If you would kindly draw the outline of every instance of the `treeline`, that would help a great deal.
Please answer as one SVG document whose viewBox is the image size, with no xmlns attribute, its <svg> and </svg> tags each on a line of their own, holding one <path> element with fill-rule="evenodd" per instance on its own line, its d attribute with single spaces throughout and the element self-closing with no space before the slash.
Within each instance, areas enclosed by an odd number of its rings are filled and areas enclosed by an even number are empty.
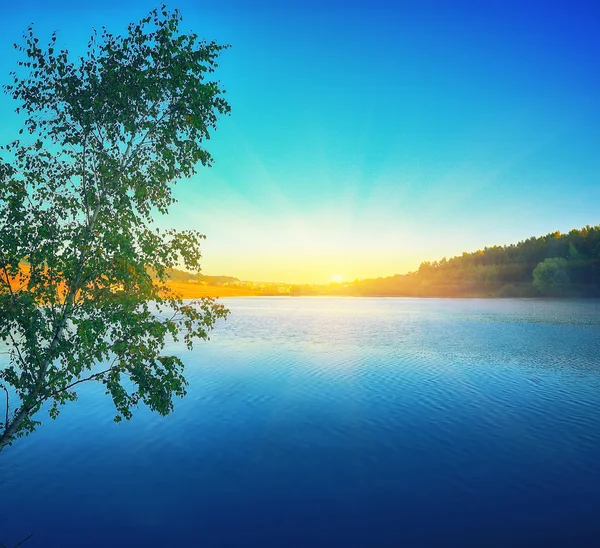
<svg viewBox="0 0 600 548">
<path fill-rule="evenodd" d="M 537 297 L 541 296 L 600 297 L 600 226 L 587 226 L 579 230 L 571 230 L 567 235 L 556 232 L 539 237 L 532 237 L 516 244 L 488 247 L 478 251 L 438 261 L 422 263 L 417 272 L 378 279 L 358 280 L 354 283 L 315 287 L 294 286 L 291 293 L 297 295 L 317 294 L 371 296 L 484 297 Z"/>
<path fill-rule="evenodd" d="M 169 281 L 182 282 L 204 282 L 209 285 L 214 286 L 233 285 L 231 284 L 239 283 L 239 279 L 229 276 L 209 276 L 200 274 L 196 274 L 177 269 L 167 269 L 167 273 Z"/>
</svg>

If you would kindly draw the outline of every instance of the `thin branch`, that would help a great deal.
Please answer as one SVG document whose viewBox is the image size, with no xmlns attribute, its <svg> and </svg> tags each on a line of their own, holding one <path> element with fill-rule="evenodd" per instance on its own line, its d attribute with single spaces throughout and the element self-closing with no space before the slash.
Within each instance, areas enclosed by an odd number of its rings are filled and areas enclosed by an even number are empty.
<svg viewBox="0 0 600 548">
<path fill-rule="evenodd" d="M 55 288 L 54 271 L 54 265 L 56 257 L 55 246 L 55 241 L 53 238 L 52 243 L 52 252 L 51 259 L 49 267 L 50 284 L 51 294 L 51 299 L 50 303 L 52 322 L 56 322 L 56 305 L 55 307 L 56 296 L 58 293 L 58 284 Z"/>
<path fill-rule="evenodd" d="M 59 390 L 52 392 L 42 397 L 38 398 L 35 403 L 31 407 L 32 410 L 35 406 L 42 403 L 50 398 L 54 398 L 54 399 L 62 393 L 67 391 L 77 385 L 87 381 L 96 380 L 100 378 L 114 369 L 114 364 L 117 358 L 115 357 L 111 365 L 106 369 L 100 372 L 95 373 L 86 378 L 80 379 L 64 387 Z"/>
<path fill-rule="evenodd" d="M 5 262 L 3 260 L 2 269 L 3 271 L 6 279 L 1 281 L 5 282 L 8 288 L 11 298 L 13 305 L 16 305 L 15 296 L 10 282 L 10 278 L 7 271 Z"/>
<path fill-rule="evenodd" d="M 86 167 L 87 145 L 87 139 L 84 139 L 83 149 L 82 166 L 81 170 L 82 172 L 81 176 L 82 180 L 82 186 L 85 210 L 86 210 L 86 218 L 88 225 L 90 218 L 90 210 L 88 192 L 88 186 L 86 180 Z"/>
<path fill-rule="evenodd" d="M 1 388 L 5 390 L 6 396 L 6 407 L 5 424 L 5 428 L 8 424 L 9 420 L 9 394 L 8 390 L 4 385 L 0 385 Z"/>
<path fill-rule="evenodd" d="M 16 298 L 15 294 L 12 289 L 12 287 L 10 283 L 10 279 L 5 264 L 3 264 L 2 268 L 4 272 L 6 279 L 6 283 L 8 287 L 12 302 L 13 302 L 13 306 L 16 306 Z M 10 329 L 8 334 L 15 349 L 24 368 L 26 368 L 26 363 L 20 351 L 19 345 L 16 343 Z M 36 351 L 36 360 L 39 365 L 39 357 Z"/>
<path fill-rule="evenodd" d="M 19 548 L 21 546 L 27 541 L 33 537 L 33 534 L 30 535 L 21 541 L 18 542 L 15 546 L 15 548 Z"/>
<path fill-rule="evenodd" d="M 134 158 L 138 150 L 143 147 L 144 143 L 148 137 L 152 135 L 159 123 L 163 121 L 167 114 L 170 114 L 170 106 L 175 102 L 175 98 L 173 98 L 170 104 L 165 107 L 165 110 L 161 116 L 157 119 L 154 122 L 152 129 L 148 129 L 146 133 L 143 136 L 140 142 L 136 144 L 134 150 L 131 152 L 129 157 L 126 162 L 122 165 L 122 169 L 127 168 L 130 160 Z"/>
<path fill-rule="evenodd" d="M 12 346 L 16 352 L 21 363 L 23 367 L 23 370 L 25 370 L 27 366 L 27 364 L 24 359 L 20 351 L 19 345 L 18 344 L 15 340 L 11 331 L 10 329 L 8 332 L 9 337 L 11 340 Z"/>
</svg>

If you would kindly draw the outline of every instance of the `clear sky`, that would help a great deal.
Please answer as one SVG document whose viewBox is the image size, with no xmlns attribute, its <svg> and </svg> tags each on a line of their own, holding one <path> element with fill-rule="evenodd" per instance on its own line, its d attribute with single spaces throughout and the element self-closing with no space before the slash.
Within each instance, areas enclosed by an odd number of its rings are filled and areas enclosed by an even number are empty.
<svg viewBox="0 0 600 548">
<path fill-rule="evenodd" d="M 530 236 L 600 223 L 600 3 L 596 1 L 531 2 L 381 1 L 189 0 L 166 4 L 183 12 L 182 28 L 233 46 L 222 55 L 218 73 L 233 109 L 207 145 L 216 160 L 215 166 L 176 186 L 177 206 L 159 223 L 166 227 L 198 229 L 208 236 L 204 249 L 204 273 L 232 275 L 247 280 L 294 282 L 328 282 L 334 275 L 349 279 L 384 276 L 416 270 L 421 262 L 497 244 L 513 243 Z M 0 27 L 0 82 L 7 83 L 17 57 L 11 46 L 32 21 L 43 40 L 58 28 L 60 45 L 82 53 L 92 27 L 106 26 L 117 34 L 160 3 L 143 0 L 89 2 L 30 0 L 4 4 Z M 13 140 L 19 125 L 11 99 L 0 97 L 0 141 Z"/>
</svg>

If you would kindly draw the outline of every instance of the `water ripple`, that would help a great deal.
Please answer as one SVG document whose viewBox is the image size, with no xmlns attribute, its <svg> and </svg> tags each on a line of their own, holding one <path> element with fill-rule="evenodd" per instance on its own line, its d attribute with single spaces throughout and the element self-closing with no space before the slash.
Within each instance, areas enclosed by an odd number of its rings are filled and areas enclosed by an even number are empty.
<svg viewBox="0 0 600 548">
<path fill-rule="evenodd" d="M 170 348 L 185 358 L 190 392 L 171 416 L 162 419 L 141 408 L 131 422 L 114 425 L 112 407 L 100 387 L 83 387 L 78 404 L 68 405 L 57 422 L 46 421 L 39 431 L 2 454 L 3 468 L 15 480 L 0 486 L 3 499 L 12 503 L 2 507 L 0 527 L 8 539 L 32 530 L 39 546 L 90 546 L 149 546 L 196 545 L 200 534 L 205 546 L 230 546 L 291 544 L 268 540 L 293 538 L 297 546 L 322 545 L 325 538 L 335 538 L 339 545 L 367 546 L 377 535 L 377 545 L 401 546 L 400 538 L 422 539 L 416 545 L 485 545 L 474 540 L 507 538 L 507 523 L 519 538 L 540 539 L 540 531 L 552 530 L 554 540 L 597 531 L 592 509 L 600 506 L 600 310 L 597 302 L 569 301 L 422 299 L 228 299 L 232 317 L 217 328 L 211 341 L 186 354 L 180 344 Z"/>
</svg>

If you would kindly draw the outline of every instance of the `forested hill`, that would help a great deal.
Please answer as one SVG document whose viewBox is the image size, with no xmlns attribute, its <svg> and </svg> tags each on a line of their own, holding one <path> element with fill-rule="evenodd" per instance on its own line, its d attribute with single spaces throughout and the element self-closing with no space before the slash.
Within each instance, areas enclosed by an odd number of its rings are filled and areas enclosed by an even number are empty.
<svg viewBox="0 0 600 548">
<path fill-rule="evenodd" d="M 291 294 L 339 294 L 373 296 L 463 296 L 506 297 L 560 296 L 579 297 L 600 297 L 600 226 L 587 226 L 579 230 L 571 230 L 567 235 L 556 232 L 539 237 L 533 237 L 515 244 L 491 247 L 439 261 L 422 263 L 417 272 L 385 278 L 362 280 L 349 284 L 340 284 L 335 287 L 321 286 L 323 291 L 305 286 L 295 286 Z"/>
<path fill-rule="evenodd" d="M 579 230 L 572 230 L 566 234 L 556 232 L 540 237 L 533 237 L 513 245 L 492 247 L 437 262 L 421 264 L 416 276 L 434 288 L 446 288 L 450 291 L 488 293 L 494 295 L 527 296 L 539 294 L 545 295 L 596 296 L 600 295 L 600 226 L 587 226 Z"/>
<path fill-rule="evenodd" d="M 183 282 L 205 282 L 209 285 L 216 285 L 214 286 L 233 284 L 239 282 L 239 279 L 231 276 L 210 276 L 191 273 L 177 269 L 168 269 L 167 272 L 169 280 Z"/>
</svg>

